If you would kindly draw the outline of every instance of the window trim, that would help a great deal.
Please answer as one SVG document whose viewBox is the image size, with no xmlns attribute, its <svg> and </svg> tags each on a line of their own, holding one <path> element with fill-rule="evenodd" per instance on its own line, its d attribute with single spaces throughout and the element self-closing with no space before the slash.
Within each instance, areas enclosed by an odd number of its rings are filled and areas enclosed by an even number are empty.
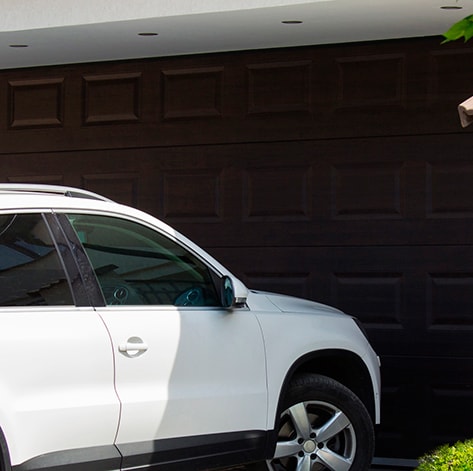
<svg viewBox="0 0 473 471">
<path fill-rule="evenodd" d="M 85 251 L 72 226 L 67 218 L 66 213 L 57 213 L 54 210 L 50 215 L 51 220 L 57 223 L 57 235 L 60 240 L 67 244 L 68 252 L 67 260 L 63 261 L 67 264 L 67 271 L 70 271 L 80 279 L 80 283 L 77 283 L 78 293 L 78 307 L 85 307 L 87 306 L 100 307 L 106 306 L 106 304 L 91 264 Z"/>
</svg>

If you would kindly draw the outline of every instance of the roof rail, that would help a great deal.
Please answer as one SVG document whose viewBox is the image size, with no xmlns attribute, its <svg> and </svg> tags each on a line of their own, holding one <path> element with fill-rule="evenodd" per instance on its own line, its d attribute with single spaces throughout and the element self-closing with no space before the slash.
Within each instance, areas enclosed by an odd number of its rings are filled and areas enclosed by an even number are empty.
<svg viewBox="0 0 473 471">
<path fill-rule="evenodd" d="M 0 192 L 17 193 L 40 193 L 57 195 L 61 195 L 69 197 L 83 198 L 103 201 L 107 202 L 111 202 L 113 201 L 101 195 L 79 188 L 56 185 L 50 185 L 22 183 L 0 183 Z"/>
</svg>

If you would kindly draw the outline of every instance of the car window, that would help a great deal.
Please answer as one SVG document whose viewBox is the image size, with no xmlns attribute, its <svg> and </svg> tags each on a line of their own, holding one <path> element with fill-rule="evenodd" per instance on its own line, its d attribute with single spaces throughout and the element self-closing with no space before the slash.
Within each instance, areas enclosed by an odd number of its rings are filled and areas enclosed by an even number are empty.
<svg viewBox="0 0 473 471">
<path fill-rule="evenodd" d="M 89 258 L 98 280 L 107 304 L 146 305 L 211 306 L 218 305 L 215 287 L 210 270 L 205 264 L 187 250 L 158 232 L 146 226 L 124 219 L 106 216 L 69 214 L 68 217 Z"/>
<path fill-rule="evenodd" d="M 69 305 L 74 304 L 68 281 L 46 224 L 41 214 L 9 214 L 0 216 L 0 306 Z"/>
</svg>

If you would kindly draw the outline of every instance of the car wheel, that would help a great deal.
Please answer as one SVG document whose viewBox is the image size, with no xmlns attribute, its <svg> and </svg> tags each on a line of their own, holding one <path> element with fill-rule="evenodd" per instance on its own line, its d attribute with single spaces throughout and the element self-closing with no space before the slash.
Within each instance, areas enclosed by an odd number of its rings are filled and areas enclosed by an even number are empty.
<svg viewBox="0 0 473 471">
<path fill-rule="evenodd" d="M 281 408 L 277 431 L 277 440 L 273 459 L 267 462 L 268 469 L 272 471 L 364 471 L 369 469 L 373 453 L 374 443 L 374 430 L 369 414 L 364 405 L 354 393 L 333 379 L 319 375 L 307 374 L 296 378 L 291 384 Z"/>
</svg>

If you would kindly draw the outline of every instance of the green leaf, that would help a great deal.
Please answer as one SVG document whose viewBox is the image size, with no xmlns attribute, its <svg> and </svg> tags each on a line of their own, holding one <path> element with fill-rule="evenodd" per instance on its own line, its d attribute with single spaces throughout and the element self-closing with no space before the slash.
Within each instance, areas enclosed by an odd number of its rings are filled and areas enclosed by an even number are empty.
<svg viewBox="0 0 473 471">
<path fill-rule="evenodd" d="M 463 441 L 452 445 L 445 445 L 441 446 L 432 452 L 419 458 L 419 465 L 416 471 L 469 471 L 473 470 L 473 439 Z"/>
<path fill-rule="evenodd" d="M 473 15 L 470 15 L 453 24 L 443 35 L 445 38 L 444 43 L 457 40 L 463 37 L 465 38 L 465 42 L 473 37 Z"/>
<path fill-rule="evenodd" d="M 470 22 L 470 26 L 469 27 L 465 29 L 464 38 L 465 38 L 465 42 L 472 38 L 473 36 L 473 22 Z"/>
</svg>

